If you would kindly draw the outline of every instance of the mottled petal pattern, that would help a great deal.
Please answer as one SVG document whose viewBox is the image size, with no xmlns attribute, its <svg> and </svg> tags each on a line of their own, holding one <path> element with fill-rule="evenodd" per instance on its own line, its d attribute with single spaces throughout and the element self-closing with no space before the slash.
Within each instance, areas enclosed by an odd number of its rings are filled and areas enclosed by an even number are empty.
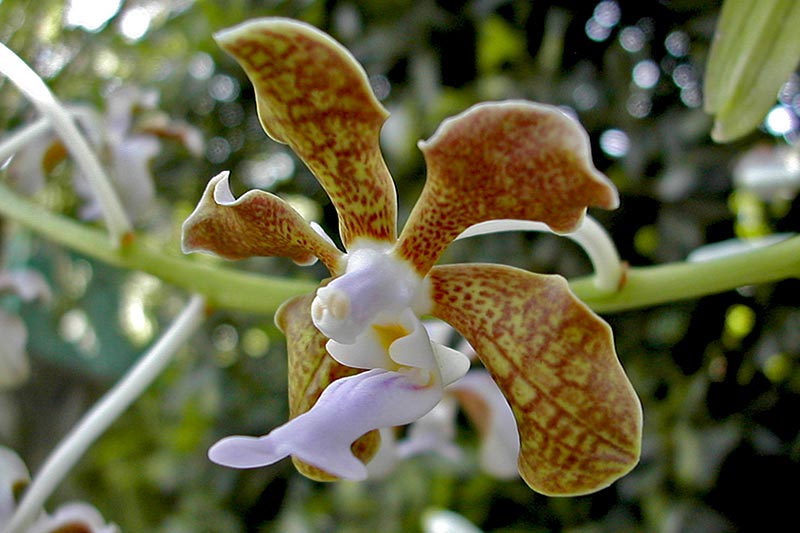
<svg viewBox="0 0 800 533">
<path fill-rule="evenodd" d="M 309 167 L 329 195 L 339 214 L 341 237 L 347 248 L 360 235 L 392 243 L 396 233 L 396 193 L 379 148 L 379 131 L 388 114 L 375 97 L 364 71 L 348 51 L 330 37 L 309 25 L 281 18 L 256 19 L 215 35 L 220 45 L 241 64 L 255 87 L 259 117 L 266 132 L 275 140 L 288 144 Z"/>
<path fill-rule="evenodd" d="M 572 295 L 565 280 L 557 276 L 544 276 L 505 266 L 477 264 L 438 266 L 431 271 L 435 316 L 449 322 L 470 342 L 511 405 L 519 428 L 521 443 L 519 470 L 524 480 L 536 491 L 550 495 L 576 495 L 589 493 L 605 487 L 632 469 L 639 460 L 642 418 L 641 406 L 615 354 L 610 327 Z"/>
<path fill-rule="evenodd" d="M 314 293 L 290 299 L 283 304 L 276 314 L 275 322 L 287 338 L 288 366 L 288 383 L 290 418 L 296 417 L 310 410 L 328 385 L 341 378 L 359 373 L 361 370 L 341 365 L 328 354 L 325 347 L 328 339 L 315 328 L 311 320 L 311 303 L 314 297 Z M 359 438 L 353 445 L 353 453 L 364 463 L 368 462 L 377 451 L 380 445 L 380 436 L 376 430 Z M 303 475 L 319 481 L 329 481 L 337 479 L 330 474 L 293 457 L 294 464 Z"/>
<path fill-rule="evenodd" d="M 312 228 L 308 222 L 287 203 L 275 195 L 260 190 L 252 190 L 235 200 L 228 186 L 228 172 L 223 172 L 211 179 L 200 201 L 192 214 L 183 222 L 182 247 L 184 252 L 202 251 L 211 252 L 228 259 L 239 259 L 256 256 L 278 256 L 290 258 L 300 264 L 307 264 L 319 258 L 334 275 L 338 272 L 340 260 L 344 255 Z"/>
<path fill-rule="evenodd" d="M 575 122 L 555 107 L 519 101 L 480 104 L 444 122 L 429 140 L 420 143 L 428 169 L 428 177 L 422 193 L 400 237 L 397 247 L 400 256 L 411 261 L 421 275 L 426 273 L 456 236 L 473 224 L 494 219 L 514 219 L 544 222 L 557 232 L 569 232 L 577 227 L 588 206 L 615 208 L 618 202 L 616 190 L 609 180 L 593 167 L 587 133 Z"/>
</svg>

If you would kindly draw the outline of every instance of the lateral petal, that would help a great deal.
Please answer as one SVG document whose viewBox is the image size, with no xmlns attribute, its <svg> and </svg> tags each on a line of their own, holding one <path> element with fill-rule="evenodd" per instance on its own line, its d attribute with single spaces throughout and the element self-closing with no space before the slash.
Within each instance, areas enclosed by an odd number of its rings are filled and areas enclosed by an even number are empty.
<svg viewBox="0 0 800 533">
<path fill-rule="evenodd" d="M 364 70 L 348 51 L 326 34 L 306 24 L 282 18 L 263 18 L 247 22 L 216 34 L 216 41 L 241 64 L 255 87 L 257 106 L 261 124 L 270 137 L 291 147 L 313 172 L 330 197 L 339 215 L 341 237 L 347 248 L 357 237 L 369 237 L 380 241 L 393 242 L 396 234 L 396 192 L 379 147 L 379 131 L 388 114 L 372 92 Z"/>
<path fill-rule="evenodd" d="M 458 116 L 445 120 L 429 140 L 420 143 L 428 169 L 427 181 L 397 244 L 399 255 L 413 263 L 420 274 L 426 273 L 456 236 L 473 224 L 494 219 L 517 219 L 543 222 L 559 233 L 575 230 L 589 205 L 614 209 L 619 201 L 613 184 L 593 167 L 587 133 L 577 123 L 555 107 L 523 101 L 477 104 Z"/>
<path fill-rule="evenodd" d="M 642 413 L 640 403 L 615 354 L 610 327 L 572 295 L 565 280 L 558 276 L 544 276 L 501 265 L 439 265 L 430 272 L 434 303 L 433 315 L 451 324 L 470 342 L 511 406 L 517 421 L 521 443 L 519 466 L 521 476 L 538 493 L 561 496 L 587 494 L 603 488 L 631 470 L 638 463 L 641 440 Z"/>
<path fill-rule="evenodd" d="M 275 322 L 287 338 L 288 368 L 288 386 L 290 418 L 295 418 L 311 409 L 325 389 L 333 382 L 341 378 L 357 374 L 362 370 L 341 365 L 329 355 L 325 347 L 328 339 L 314 327 L 311 318 L 311 303 L 314 297 L 313 293 L 291 299 L 284 303 L 276 313 Z M 364 435 L 353 444 L 353 453 L 364 463 L 368 462 L 377 451 L 380 445 L 380 437 L 377 430 Z M 337 478 L 331 474 L 304 462 L 297 457 L 293 457 L 293 461 L 298 471 L 305 476 L 318 481 L 331 481 Z"/>
<path fill-rule="evenodd" d="M 182 228 L 182 248 L 184 252 L 207 251 L 232 260 L 256 256 L 276 256 L 287 257 L 300 264 L 310 264 L 318 257 L 328 268 L 332 274 L 336 274 L 343 254 L 313 229 L 309 223 L 286 202 L 273 194 L 253 189 L 237 199 L 233 197 L 228 184 L 228 171 L 219 174 L 210 180 L 201 199 L 193 212 L 184 222 Z"/>
</svg>

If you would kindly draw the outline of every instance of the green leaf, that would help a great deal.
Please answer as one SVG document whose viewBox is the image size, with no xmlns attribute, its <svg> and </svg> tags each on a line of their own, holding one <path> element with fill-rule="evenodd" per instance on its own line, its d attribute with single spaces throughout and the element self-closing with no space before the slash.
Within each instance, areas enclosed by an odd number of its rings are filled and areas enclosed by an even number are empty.
<svg viewBox="0 0 800 533">
<path fill-rule="evenodd" d="M 793 0 L 729 0 L 724 3 L 709 57 L 704 84 L 706 112 L 715 115 L 715 121 L 711 136 L 716 142 L 728 142 L 746 135 L 757 127 L 775 101 L 778 90 L 798 64 L 800 57 L 800 2 Z"/>
</svg>

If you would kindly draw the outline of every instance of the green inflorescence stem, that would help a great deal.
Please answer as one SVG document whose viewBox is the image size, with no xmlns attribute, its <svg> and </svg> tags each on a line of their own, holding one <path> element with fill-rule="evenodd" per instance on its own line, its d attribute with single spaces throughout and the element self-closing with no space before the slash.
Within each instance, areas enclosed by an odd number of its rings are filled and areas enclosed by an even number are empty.
<svg viewBox="0 0 800 533">
<path fill-rule="evenodd" d="M 288 298 L 313 291 L 318 284 L 313 281 L 293 280 L 243 272 L 229 267 L 204 264 L 190 257 L 169 252 L 150 244 L 144 236 L 138 236 L 120 249 L 114 249 L 109 243 L 105 233 L 64 216 L 48 212 L 0 184 L 0 215 L 16 221 L 48 239 L 78 252 L 118 267 L 146 272 L 174 285 L 204 296 L 212 307 L 269 314 L 273 313 Z M 640 308 L 722 292 L 744 286 L 800 277 L 800 235 L 774 245 L 702 263 L 674 263 L 656 266 L 630 268 L 627 273 L 627 281 L 619 291 L 610 295 L 595 286 L 593 277 L 578 278 L 570 282 L 576 295 L 599 313 L 608 313 Z"/>
<path fill-rule="evenodd" d="M 112 247 L 105 232 L 78 222 L 68 217 L 50 212 L 23 198 L 4 185 L 0 184 L 0 215 L 17 222 L 51 241 L 111 265 L 131 270 L 139 270 L 153 275 L 169 283 L 205 297 L 210 307 L 265 313 L 274 313 L 281 303 L 291 297 L 313 291 L 318 286 L 315 282 L 263 276 L 222 266 L 212 265 L 199 261 L 195 258 L 160 248 L 141 235 L 135 235 L 120 248 Z"/>
</svg>

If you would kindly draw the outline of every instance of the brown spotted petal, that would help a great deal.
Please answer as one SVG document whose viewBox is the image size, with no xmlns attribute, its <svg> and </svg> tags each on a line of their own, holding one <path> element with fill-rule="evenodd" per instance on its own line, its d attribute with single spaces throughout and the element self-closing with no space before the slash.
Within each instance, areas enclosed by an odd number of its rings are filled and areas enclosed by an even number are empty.
<svg viewBox="0 0 800 533">
<path fill-rule="evenodd" d="M 471 225 L 488 220 L 505 219 L 531 220 L 545 223 L 556 232 L 569 232 L 577 227 L 588 205 L 614 209 L 618 203 L 617 193 L 610 181 L 593 167 L 587 133 L 575 122 L 555 107 L 520 101 L 476 105 L 456 117 L 444 121 L 434 135 L 427 141 L 420 143 L 428 169 L 427 183 L 400 237 L 398 253 L 413 263 L 420 274 L 427 272 L 454 238 Z"/>
<path fill-rule="evenodd" d="M 394 186 L 379 149 L 379 131 L 388 114 L 371 91 L 365 72 L 348 51 L 327 35 L 308 25 L 283 18 L 263 18 L 245 23 L 219 33 L 215 37 L 220 45 L 240 63 L 254 85 L 259 116 L 265 131 L 275 140 L 289 145 L 308 166 L 328 193 L 339 214 L 341 235 L 346 248 L 361 235 L 388 242 L 394 242 L 396 230 L 396 196 Z"/>
<path fill-rule="evenodd" d="M 544 276 L 501 265 L 440 265 L 431 271 L 434 315 L 450 323 L 470 342 L 511 405 L 519 428 L 521 448 L 518 467 L 521 475 L 534 490 L 547 495 L 581 495 L 602 489 L 632 469 L 639 462 L 642 416 L 640 403 L 615 354 L 610 327 L 572 295 L 565 280 L 558 276 Z"/>
<path fill-rule="evenodd" d="M 200 201 L 192 214 L 184 221 L 182 231 L 182 247 L 184 252 L 205 251 L 233 260 L 256 256 L 273 256 L 288 257 L 300 264 L 308 264 L 319 258 L 333 274 L 337 273 L 342 253 L 312 228 L 299 213 L 283 200 L 273 194 L 253 189 L 235 200 L 228 185 L 228 172 L 222 172 L 210 180 Z"/>
<path fill-rule="evenodd" d="M 325 346 L 328 339 L 315 328 L 311 320 L 311 303 L 315 297 L 314 293 L 294 298 L 284 303 L 276 314 L 276 323 L 287 338 L 288 366 L 288 383 L 290 418 L 294 418 L 312 408 L 325 388 L 333 381 L 362 372 L 362 370 L 341 365 L 327 353 Z M 375 454 L 380 445 L 380 434 L 376 431 L 371 431 L 354 442 L 351 449 L 356 457 L 366 464 Z M 316 467 L 303 462 L 293 457 L 293 461 L 298 471 L 307 477 L 319 481 L 333 481 L 337 478 Z"/>
</svg>

